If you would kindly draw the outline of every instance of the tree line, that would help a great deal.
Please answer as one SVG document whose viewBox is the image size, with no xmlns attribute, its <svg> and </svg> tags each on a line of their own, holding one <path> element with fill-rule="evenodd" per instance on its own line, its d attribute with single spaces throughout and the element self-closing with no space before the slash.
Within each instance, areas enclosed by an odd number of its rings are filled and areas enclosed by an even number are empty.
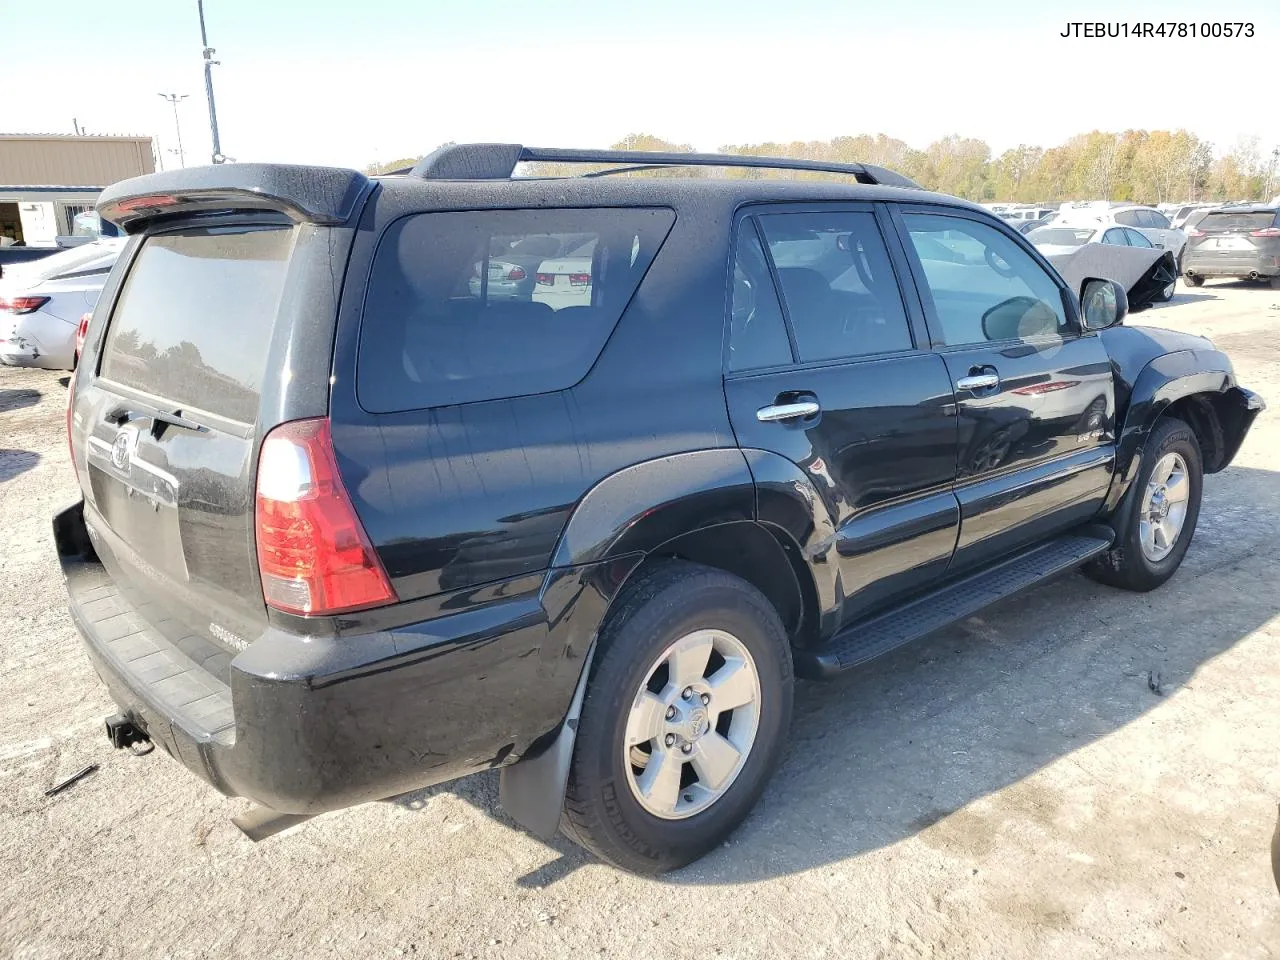
<svg viewBox="0 0 1280 960">
<path fill-rule="evenodd" d="M 1280 147 L 1265 154 L 1257 137 L 1239 139 L 1228 151 L 1216 154 L 1211 144 L 1184 130 L 1129 130 L 1119 133 L 1097 131 L 1076 135 L 1057 147 L 1020 145 L 995 156 L 984 140 L 953 135 L 932 142 L 922 151 L 886 134 L 841 136 L 829 140 L 732 144 L 720 146 L 720 153 L 870 163 L 899 171 L 928 189 L 977 201 L 1036 202 L 1101 199 L 1147 203 L 1268 199 L 1280 190 Z M 645 175 L 814 178 L 825 174 L 741 168 L 687 169 L 656 172 Z M 613 149 L 678 152 L 693 152 L 693 147 L 638 133 L 611 145 Z M 530 164 L 529 175 L 567 175 L 591 169 L 582 165 Z M 368 166 L 367 173 L 379 173 L 411 166 L 417 158 L 407 158 Z"/>
</svg>

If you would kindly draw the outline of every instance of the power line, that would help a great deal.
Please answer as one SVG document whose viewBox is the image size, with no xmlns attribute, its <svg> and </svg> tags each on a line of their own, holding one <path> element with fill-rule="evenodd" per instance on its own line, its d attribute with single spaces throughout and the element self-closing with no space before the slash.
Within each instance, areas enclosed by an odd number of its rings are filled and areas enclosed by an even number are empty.
<svg viewBox="0 0 1280 960">
<path fill-rule="evenodd" d="M 167 94 L 159 93 L 160 97 L 170 102 L 172 106 L 174 115 L 175 128 L 178 146 L 176 151 L 179 157 L 180 165 L 185 169 L 185 155 L 183 150 L 179 118 L 177 104 L 182 100 L 187 99 L 188 95 L 172 93 Z"/>
</svg>

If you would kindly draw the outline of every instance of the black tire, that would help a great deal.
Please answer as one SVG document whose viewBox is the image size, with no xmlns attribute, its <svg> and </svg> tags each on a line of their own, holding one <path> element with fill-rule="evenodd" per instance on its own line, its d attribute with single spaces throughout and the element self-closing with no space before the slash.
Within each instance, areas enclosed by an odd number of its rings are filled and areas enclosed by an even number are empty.
<svg viewBox="0 0 1280 960">
<path fill-rule="evenodd" d="M 1156 303 L 1166 303 L 1173 300 L 1176 292 L 1176 278 L 1175 281 L 1167 285 L 1155 299 Z"/>
<path fill-rule="evenodd" d="M 1182 278 L 1186 284 L 1191 287 L 1201 287 L 1205 281 L 1203 276 L 1186 275 Z"/>
<path fill-rule="evenodd" d="M 691 863 L 723 842 L 755 805 L 782 754 L 790 722 L 793 700 L 793 668 L 788 638 L 776 611 L 761 593 L 743 580 L 718 570 L 682 561 L 662 561 L 641 572 L 611 610 L 598 636 L 598 647 L 583 705 L 561 821 L 561 832 L 605 861 L 634 873 L 655 874 Z M 684 819 L 665 819 L 648 812 L 632 793 L 622 751 L 629 711 L 651 665 L 674 641 L 697 629 L 719 628 L 733 635 L 749 650 L 760 684 L 759 720 L 754 741 L 736 778 L 709 807 Z"/>
<path fill-rule="evenodd" d="M 1118 531 L 1116 546 L 1086 566 L 1084 572 L 1093 579 L 1112 586 L 1140 592 L 1148 591 L 1160 586 L 1172 576 L 1182 561 L 1193 538 L 1200 508 L 1203 483 L 1202 454 L 1194 433 L 1184 421 L 1170 417 L 1160 419 L 1144 446 L 1142 467 L 1128 496 L 1136 498 L 1123 530 Z M 1141 504 L 1146 488 L 1158 462 L 1168 454 L 1177 452 L 1186 464 L 1189 490 L 1185 519 L 1171 552 L 1157 562 L 1148 558 L 1141 546 Z"/>
<path fill-rule="evenodd" d="M 1280 290 L 1280 276 L 1275 276 L 1270 279 L 1269 284 L 1271 288 L 1276 290 Z"/>
</svg>

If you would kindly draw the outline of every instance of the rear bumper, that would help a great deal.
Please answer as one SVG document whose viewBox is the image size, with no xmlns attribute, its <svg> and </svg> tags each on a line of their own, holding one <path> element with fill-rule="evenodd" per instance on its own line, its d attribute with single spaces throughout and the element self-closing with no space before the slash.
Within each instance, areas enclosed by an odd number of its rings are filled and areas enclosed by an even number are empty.
<svg viewBox="0 0 1280 960">
<path fill-rule="evenodd" d="M 1228 258 L 1201 256 L 1190 254 L 1183 261 L 1182 274 L 1203 277 L 1228 277 L 1239 278 L 1248 277 L 1255 273 L 1261 277 L 1280 276 L 1280 265 L 1274 257 L 1253 256 Z"/>
<path fill-rule="evenodd" d="M 550 575 L 542 590 L 396 630 L 357 635 L 305 637 L 270 627 L 227 665 L 201 663 L 148 618 L 148 605 L 115 579 L 99 557 L 78 504 L 55 517 L 54 531 L 72 616 L 92 664 L 122 712 L 184 766 L 227 795 L 247 797 L 282 813 L 316 813 L 390 796 L 512 762 L 551 738 L 568 709 L 593 629 L 586 618 L 568 615 L 568 607 L 596 610 L 594 603 L 583 604 L 584 578 Z"/>
</svg>

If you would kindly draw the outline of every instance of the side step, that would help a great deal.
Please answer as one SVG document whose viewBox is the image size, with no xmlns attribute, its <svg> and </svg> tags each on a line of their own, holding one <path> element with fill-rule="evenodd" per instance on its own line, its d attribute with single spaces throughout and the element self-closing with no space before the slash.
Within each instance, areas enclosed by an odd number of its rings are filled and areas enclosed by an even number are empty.
<svg viewBox="0 0 1280 960">
<path fill-rule="evenodd" d="M 994 603 L 1075 568 L 1112 547 L 1108 530 L 1091 526 L 1084 532 L 1073 532 L 1041 544 L 944 585 L 905 604 L 846 626 L 824 646 L 795 653 L 795 675 L 812 679 L 827 678 L 867 662 L 908 643 L 968 617 Z"/>
</svg>

